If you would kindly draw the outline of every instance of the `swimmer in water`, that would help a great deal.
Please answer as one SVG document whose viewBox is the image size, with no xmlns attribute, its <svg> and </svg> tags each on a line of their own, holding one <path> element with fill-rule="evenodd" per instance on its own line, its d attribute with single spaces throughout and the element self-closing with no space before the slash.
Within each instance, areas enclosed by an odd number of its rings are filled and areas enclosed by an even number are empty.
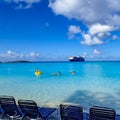
<svg viewBox="0 0 120 120">
<path fill-rule="evenodd" d="M 39 71 L 38 67 L 35 71 L 35 72 L 39 72 Z"/>
<path fill-rule="evenodd" d="M 59 70 L 57 73 L 58 76 L 62 74 L 61 73 Z"/>
<path fill-rule="evenodd" d="M 60 76 L 61 74 L 61 72 L 59 71 L 56 73 L 52 73 L 53 76 Z"/>
<path fill-rule="evenodd" d="M 73 70 L 72 69 L 71 74 L 75 74 L 75 71 Z"/>
</svg>

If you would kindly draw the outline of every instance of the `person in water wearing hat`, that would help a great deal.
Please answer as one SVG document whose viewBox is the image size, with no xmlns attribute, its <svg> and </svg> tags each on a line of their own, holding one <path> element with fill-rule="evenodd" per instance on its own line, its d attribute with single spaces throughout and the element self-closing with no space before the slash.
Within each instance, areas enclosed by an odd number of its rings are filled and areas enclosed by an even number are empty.
<svg viewBox="0 0 120 120">
<path fill-rule="evenodd" d="M 75 71 L 73 70 L 72 69 L 71 74 L 75 74 Z"/>
<path fill-rule="evenodd" d="M 57 76 L 61 75 L 61 72 L 59 71 L 56 73 L 52 73 L 53 76 Z"/>
</svg>

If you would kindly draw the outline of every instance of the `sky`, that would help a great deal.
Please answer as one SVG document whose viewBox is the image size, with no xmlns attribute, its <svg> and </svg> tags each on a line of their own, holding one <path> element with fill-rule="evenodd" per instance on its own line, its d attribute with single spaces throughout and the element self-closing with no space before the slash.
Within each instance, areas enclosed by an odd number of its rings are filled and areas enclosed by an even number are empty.
<svg viewBox="0 0 120 120">
<path fill-rule="evenodd" d="M 83 56 L 86 61 L 106 61 L 113 60 L 120 61 L 120 0 L 0 0 L 0 61 L 26 60 L 33 61 L 68 61 L 70 56 Z"/>
</svg>

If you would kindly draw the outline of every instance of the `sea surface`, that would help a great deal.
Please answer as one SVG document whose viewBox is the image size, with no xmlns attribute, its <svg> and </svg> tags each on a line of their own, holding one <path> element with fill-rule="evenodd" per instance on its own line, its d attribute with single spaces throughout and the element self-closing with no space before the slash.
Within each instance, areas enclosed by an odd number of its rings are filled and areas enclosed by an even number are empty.
<svg viewBox="0 0 120 120">
<path fill-rule="evenodd" d="M 64 103 L 73 104 L 77 104 L 81 106 L 82 106 L 87 112 L 90 107 L 94 105 L 101 106 L 110 107 L 115 109 L 117 113 L 120 113 L 120 62 L 42 62 L 38 63 L 14 63 L 0 64 L 0 95 L 7 95 L 14 96 L 16 100 L 21 99 L 26 99 L 35 100 L 39 106 L 59 106 L 59 104 Z M 35 73 L 36 68 L 37 68 L 42 71 L 43 74 L 39 76 L 36 76 Z M 57 72 L 57 71 L 61 71 L 61 75 L 58 76 L 53 74 Z M 71 70 L 75 70 L 75 74 L 71 74 Z"/>
</svg>

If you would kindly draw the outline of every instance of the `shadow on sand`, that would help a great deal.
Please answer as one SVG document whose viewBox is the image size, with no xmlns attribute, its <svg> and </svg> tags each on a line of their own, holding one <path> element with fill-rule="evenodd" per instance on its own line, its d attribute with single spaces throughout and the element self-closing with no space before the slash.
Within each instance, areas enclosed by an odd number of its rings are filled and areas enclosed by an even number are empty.
<svg viewBox="0 0 120 120">
<path fill-rule="evenodd" d="M 77 90 L 76 92 L 67 98 L 64 102 L 67 103 L 77 104 L 83 107 L 85 111 L 88 111 L 90 107 L 94 105 L 107 107 L 114 108 L 118 114 L 119 112 L 120 114 L 120 92 L 115 93 L 117 94 L 112 95 L 108 93 L 98 92 L 92 92 L 85 90 Z"/>
</svg>

